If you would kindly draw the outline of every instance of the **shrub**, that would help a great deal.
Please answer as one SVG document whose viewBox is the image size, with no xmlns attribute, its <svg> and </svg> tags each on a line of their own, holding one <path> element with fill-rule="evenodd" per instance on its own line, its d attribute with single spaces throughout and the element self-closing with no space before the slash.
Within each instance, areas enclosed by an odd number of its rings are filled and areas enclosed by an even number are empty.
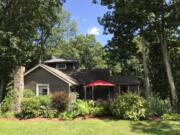
<svg viewBox="0 0 180 135">
<path fill-rule="evenodd" d="M 110 115 L 111 113 L 110 107 L 110 103 L 109 102 L 105 102 L 101 101 L 102 102 L 96 102 L 93 107 L 91 113 L 91 114 L 95 116 L 99 116 Z"/>
<path fill-rule="evenodd" d="M 26 98 L 30 98 L 35 97 L 35 93 L 31 90 L 29 89 L 25 89 L 23 93 L 23 97 Z"/>
<path fill-rule="evenodd" d="M 62 119 L 68 120 L 71 119 L 75 118 L 79 116 L 84 116 L 88 115 L 95 116 L 99 116 L 109 114 L 109 104 L 107 103 L 96 103 L 93 101 L 89 101 L 79 100 L 75 101 L 77 102 L 72 103 L 71 108 L 71 110 L 70 111 L 66 111 L 62 113 L 60 113 L 58 117 Z"/>
<path fill-rule="evenodd" d="M 172 111 L 172 109 L 171 104 L 169 99 L 164 99 L 166 100 L 161 99 L 161 97 L 157 95 L 153 95 L 155 96 L 151 96 L 147 98 L 145 103 L 146 111 L 146 116 L 160 116 L 167 113 L 171 113 Z"/>
<path fill-rule="evenodd" d="M 1 109 L 0 111 L 0 118 L 4 117 L 2 115 Z"/>
<path fill-rule="evenodd" d="M 59 93 L 55 93 L 52 98 L 52 107 L 58 111 L 58 112 L 62 112 L 68 109 L 69 103 L 70 102 L 69 95 L 67 93 L 63 92 L 57 92 Z"/>
<path fill-rule="evenodd" d="M 58 116 L 60 119 L 67 120 L 72 120 L 73 119 L 78 115 L 74 112 L 66 111 L 64 112 L 59 114 Z"/>
<path fill-rule="evenodd" d="M 37 96 L 39 97 L 29 98 L 24 98 L 22 101 L 21 106 L 21 110 L 20 117 L 22 118 L 26 118 L 24 119 L 28 118 L 43 117 L 48 118 L 46 117 L 50 118 L 49 117 L 51 118 L 54 114 L 54 113 L 51 109 L 50 107 L 51 99 L 49 96 Z"/>
<path fill-rule="evenodd" d="M 5 97 L 0 106 L 0 111 L 1 109 L 2 114 L 7 112 L 10 111 L 11 111 L 13 104 L 13 103 L 15 96 L 16 92 L 15 94 L 15 90 L 9 90 L 7 93 L 6 97 Z"/>
<path fill-rule="evenodd" d="M 82 116 L 90 114 L 92 109 L 92 104 L 90 102 L 81 100 L 76 100 L 78 101 L 74 103 L 73 106 L 73 111 L 76 112 L 76 115 Z"/>
<path fill-rule="evenodd" d="M 14 112 L 10 111 L 8 112 L 3 113 L 1 117 L 4 118 L 14 118 L 15 116 Z"/>
<path fill-rule="evenodd" d="M 180 121 L 180 114 L 164 114 L 164 115 L 160 117 L 164 120 L 178 121 Z"/>
<path fill-rule="evenodd" d="M 144 100 L 140 97 L 136 95 L 131 93 L 129 93 L 122 95 L 118 96 L 112 104 L 112 115 L 118 118 L 129 119 L 134 120 L 138 120 L 142 117 L 145 117 L 145 113 Z"/>
<path fill-rule="evenodd" d="M 59 118 L 67 120 L 72 119 L 76 117 L 81 116 L 90 115 L 92 113 L 93 107 L 93 102 L 86 101 L 82 100 L 77 100 L 76 102 L 72 103 L 71 108 L 71 110 L 67 111 L 64 112 L 59 114 Z"/>
</svg>

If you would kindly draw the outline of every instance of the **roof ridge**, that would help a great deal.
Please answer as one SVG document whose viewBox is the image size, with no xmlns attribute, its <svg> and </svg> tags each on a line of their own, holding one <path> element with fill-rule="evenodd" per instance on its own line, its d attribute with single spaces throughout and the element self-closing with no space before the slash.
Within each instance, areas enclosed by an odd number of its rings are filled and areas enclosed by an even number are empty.
<svg viewBox="0 0 180 135">
<path fill-rule="evenodd" d="M 47 71 L 60 79 L 64 80 L 65 82 L 69 84 L 78 85 L 79 82 L 75 79 L 66 74 L 61 71 L 51 67 L 44 64 L 39 64 L 37 65 L 25 73 L 24 76 L 28 75 L 30 73 L 36 69 L 40 67 L 46 70 Z"/>
<path fill-rule="evenodd" d="M 43 67 L 47 69 L 47 68 L 52 71 L 51 72 L 52 72 L 61 78 L 66 79 L 69 82 L 74 84 L 78 84 L 78 81 L 67 74 L 59 70 L 57 70 L 57 69 L 44 64 L 40 64 Z M 61 75 L 58 74 L 59 72 Z M 63 75 L 63 76 L 62 76 Z"/>
</svg>

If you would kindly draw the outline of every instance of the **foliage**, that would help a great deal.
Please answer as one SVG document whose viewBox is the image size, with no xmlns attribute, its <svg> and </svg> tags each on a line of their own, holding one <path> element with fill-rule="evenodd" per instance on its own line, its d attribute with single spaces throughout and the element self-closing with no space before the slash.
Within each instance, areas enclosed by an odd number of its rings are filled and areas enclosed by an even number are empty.
<svg viewBox="0 0 180 135">
<path fill-rule="evenodd" d="M 15 116 L 14 112 L 10 111 L 3 113 L 0 117 L 1 119 L 1 117 L 4 118 L 14 118 Z"/>
<path fill-rule="evenodd" d="M 60 119 L 67 120 L 71 120 L 75 118 L 76 116 L 77 118 L 77 116 L 76 112 L 64 111 L 66 112 L 60 113 L 59 112 L 58 118 Z"/>
<path fill-rule="evenodd" d="M 145 103 L 146 113 L 147 116 L 160 116 L 164 114 L 171 113 L 172 111 L 172 109 L 171 104 L 169 99 L 166 99 L 164 101 L 161 97 L 157 95 L 152 95 L 154 96 L 151 96 L 147 98 Z"/>
<path fill-rule="evenodd" d="M 78 115 L 81 116 L 87 115 L 91 113 L 92 105 L 89 101 L 77 100 L 78 101 L 74 103 L 73 106 L 73 111 L 76 112 L 77 117 Z"/>
<path fill-rule="evenodd" d="M 24 89 L 23 97 L 26 98 L 31 98 L 35 96 L 35 93 L 30 89 Z"/>
<path fill-rule="evenodd" d="M 51 109 L 50 107 L 51 103 L 51 98 L 48 96 L 37 96 L 39 97 L 29 98 L 25 98 L 22 100 L 21 109 L 21 113 L 19 115 L 20 118 L 25 118 L 25 119 L 29 118 L 42 117 L 49 118 L 53 117 L 54 113 Z"/>
<path fill-rule="evenodd" d="M 68 108 L 70 101 L 68 93 L 64 92 L 58 92 L 54 94 L 53 93 L 52 102 L 52 107 L 58 111 L 58 112 L 62 112 L 68 109 Z"/>
<path fill-rule="evenodd" d="M 68 119 L 72 119 L 76 117 L 81 116 L 90 115 L 92 110 L 92 106 L 93 107 L 91 102 L 82 100 L 77 100 L 76 102 L 72 103 L 71 108 L 71 110 L 67 111 L 64 112 L 59 114 L 59 118 L 66 119 L 66 120 Z"/>
<path fill-rule="evenodd" d="M 99 102 L 95 102 L 91 111 L 91 114 L 95 116 L 100 116 L 111 115 L 110 103 L 106 101 L 105 102 L 101 101 Z"/>
<path fill-rule="evenodd" d="M 83 69 L 89 69 L 106 68 L 107 66 L 105 60 L 102 58 L 105 56 L 105 52 L 102 45 L 98 42 L 96 40 L 94 35 L 78 35 L 73 38 L 72 37 L 69 41 L 62 43 L 61 41 L 54 49 L 54 50 L 51 55 L 68 59 L 74 59 L 78 60 L 80 68 Z"/>
<path fill-rule="evenodd" d="M 19 0 L 13 1 L 15 0 L 1 0 L 0 3 L 0 59 L 1 63 L 0 70 L 0 80 L 1 86 L 0 90 L 1 94 L 0 95 L 5 95 L 5 88 L 8 82 L 13 78 L 14 72 L 16 72 L 18 66 L 25 65 L 29 68 L 29 64 L 34 60 L 34 55 L 42 54 L 42 53 L 45 48 L 45 44 L 48 37 L 53 35 L 52 28 L 53 27 L 57 26 L 57 22 L 61 22 L 61 18 L 58 17 L 58 14 L 61 14 L 62 2 L 61 0 L 31 0 L 25 1 Z M 40 47 L 40 43 L 44 47 Z M 1 96 L 0 99 L 1 101 Z"/>
<path fill-rule="evenodd" d="M 180 114 L 165 114 L 160 117 L 164 120 L 176 121 L 180 121 Z"/>
<path fill-rule="evenodd" d="M 64 112 L 59 114 L 59 118 L 67 120 L 70 120 L 80 116 L 81 117 L 88 115 L 95 116 L 103 116 L 108 115 L 110 114 L 109 103 L 106 102 L 102 103 L 98 102 L 98 103 L 93 101 L 89 101 L 79 100 L 79 99 L 74 103 L 73 102 L 72 106 L 71 110 L 67 111 Z"/>
<path fill-rule="evenodd" d="M 35 42 L 36 45 L 37 43 L 37 48 L 36 46 L 34 54 L 32 57 L 34 64 L 41 61 L 41 62 L 46 59 L 50 57 L 50 56 L 54 56 L 54 51 L 61 51 L 62 48 L 57 48 L 60 50 L 56 50 L 58 45 L 58 43 L 62 44 L 67 40 L 74 37 L 77 31 L 76 24 L 71 18 L 70 14 L 66 11 L 63 9 L 61 9 L 58 11 L 59 12 L 54 14 L 54 19 L 50 19 L 48 23 L 45 24 L 49 26 L 49 28 L 45 28 L 48 26 L 43 26 L 43 25 L 38 29 L 39 31 L 39 33 L 37 33 L 37 39 Z M 39 59 L 40 61 L 38 61 Z"/>
<path fill-rule="evenodd" d="M 1 108 L 0 111 L 0 118 L 2 118 L 2 114 L 3 115 L 1 111 Z"/>
<path fill-rule="evenodd" d="M 139 50 L 136 43 L 132 41 L 138 36 L 139 36 L 146 40 L 148 44 L 141 44 L 142 46 L 146 46 L 144 52 L 146 52 L 147 62 L 146 61 L 147 67 L 150 71 L 149 73 L 151 86 L 152 86 L 154 91 L 159 92 L 163 98 L 168 97 L 171 92 L 171 97 L 174 108 L 176 111 L 177 101 L 177 93 L 179 86 L 179 71 L 178 69 L 179 65 L 179 61 L 178 59 L 180 55 L 179 51 L 179 29 L 180 23 L 179 18 L 180 12 L 179 8 L 180 0 L 126 0 L 128 1 L 120 0 L 114 1 L 104 0 L 100 0 L 102 5 L 107 7 L 108 11 L 99 19 L 99 23 L 104 26 L 104 33 L 113 35 L 111 39 L 106 46 L 108 57 L 108 62 L 112 65 L 120 65 L 121 73 L 127 75 L 131 74 L 140 76 L 145 81 L 144 77 L 147 72 L 145 70 L 143 75 L 138 71 L 143 71 L 142 62 L 142 58 L 141 53 L 138 53 Z"/>
<path fill-rule="evenodd" d="M 0 105 L 0 109 L 2 113 L 5 113 L 9 111 L 12 111 L 13 103 L 15 96 L 16 92 L 15 94 L 15 90 L 11 89 L 12 90 L 9 90 L 6 96 Z"/>
<path fill-rule="evenodd" d="M 118 118 L 129 119 L 134 120 L 138 120 L 143 117 L 145 117 L 145 111 L 144 102 L 143 98 L 140 97 L 136 95 L 131 93 L 129 93 L 122 95 L 118 96 L 112 104 L 112 115 Z"/>
</svg>

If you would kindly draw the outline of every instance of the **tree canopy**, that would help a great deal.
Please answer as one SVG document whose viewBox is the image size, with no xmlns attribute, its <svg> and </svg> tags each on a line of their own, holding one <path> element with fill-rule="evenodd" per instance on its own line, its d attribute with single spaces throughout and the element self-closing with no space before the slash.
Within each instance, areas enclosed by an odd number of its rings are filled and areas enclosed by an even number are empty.
<svg viewBox="0 0 180 135">
<path fill-rule="evenodd" d="M 107 68 L 107 66 L 105 60 L 102 58 L 105 56 L 105 52 L 102 45 L 98 42 L 96 40 L 94 35 L 78 35 L 65 42 L 59 42 L 57 46 L 51 50 L 50 54 L 48 55 L 53 56 L 55 56 L 68 59 L 74 59 L 79 61 L 80 69 L 90 69 L 103 68 Z"/>
<path fill-rule="evenodd" d="M 132 41 L 138 36 L 140 36 L 148 42 L 141 44 L 146 47 L 146 53 L 144 58 L 146 58 L 146 69 L 151 71 L 148 73 L 151 77 L 150 81 L 153 88 L 157 88 L 157 84 L 156 84 L 153 79 L 159 80 L 157 78 L 163 74 L 165 75 L 163 77 L 166 81 L 164 82 L 160 79 L 168 89 L 169 87 L 174 107 L 177 108 L 177 100 L 178 102 L 177 94 L 177 90 L 175 84 L 176 76 L 173 74 L 172 69 L 174 65 L 178 66 L 176 62 L 172 61 L 172 55 L 171 51 L 176 48 L 179 48 L 179 32 L 179 28 L 180 24 L 179 17 L 179 10 L 180 0 L 172 0 L 168 1 L 164 0 L 128 0 L 120 0 L 116 1 L 110 0 L 101 0 L 101 5 L 106 6 L 109 10 L 103 17 L 99 19 L 100 24 L 104 26 L 105 33 L 109 33 L 113 35 L 112 39 L 107 46 L 109 54 L 110 59 L 113 59 L 113 63 L 119 62 L 122 65 L 127 65 L 121 68 L 125 69 L 132 65 L 126 61 L 130 60 L 134 56 L 138 59 L 138 53 L 137 45 Z M 155 71 L 155 67 L 159 70 L 163 69 L 164 72 L 159 72 Z M 153 56 L 157 61 L 151 61 Z M 158 92 L 163 93 L 160 89 L 158 90 L 156 89 Z M 159 66 L 153 65 L 157 62 Z M 154 57 L 159 57 L 159 61 Z M 146 71 L 144 76 L 148 75 Z M 170 85 L 167 87 L 167 81 Z M 175 54 L 179 56 L 178 52 Z M 135 67 L 137 65 L 133 64 Z M 132 70 L 128 70 L 129 72 Z M 156 50 L 159 49 L 159 51 Z M 145 66 L 145 64 L 142 65 Z"/>
<path fill-rule="evenodd" d="M 41 31 L 46 31 L 44 32 L 48 34 L 50 33 L 52 24 L 56 23 L 58 19 L 57 13 L 61 12 L 62 5 L 62 2 L 58 0 L 30 0 L 26 1 L 22 0 L 1 0 L 0 3 L 0 59 L 1 63 L 0 72 L 3 74 L 0 74 L 1 86 L 1 93 L 4 86 L 8 81 L 10 76 L 17 67 L 21 65 L 24 65 L 29 62 L 32 52 L 34 48 L 37 37 L 40 35 Z"/>
</svg>

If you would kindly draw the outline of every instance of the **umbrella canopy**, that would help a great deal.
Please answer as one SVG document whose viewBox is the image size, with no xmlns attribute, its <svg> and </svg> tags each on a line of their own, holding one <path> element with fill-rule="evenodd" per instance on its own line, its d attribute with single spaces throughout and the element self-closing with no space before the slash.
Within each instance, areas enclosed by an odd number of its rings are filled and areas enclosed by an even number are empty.
<svg viewBox="0 0 180 135">
<path fill-rule="evenodd" d="M 100 86 L 115 86 L 115 84 L 112 84 L 112 83 L 101 80 L 97 80 L 97 81 L 92 82 L 86 85 L 85 86 L 85 87 L 89 87 Z"/>
</svg>

